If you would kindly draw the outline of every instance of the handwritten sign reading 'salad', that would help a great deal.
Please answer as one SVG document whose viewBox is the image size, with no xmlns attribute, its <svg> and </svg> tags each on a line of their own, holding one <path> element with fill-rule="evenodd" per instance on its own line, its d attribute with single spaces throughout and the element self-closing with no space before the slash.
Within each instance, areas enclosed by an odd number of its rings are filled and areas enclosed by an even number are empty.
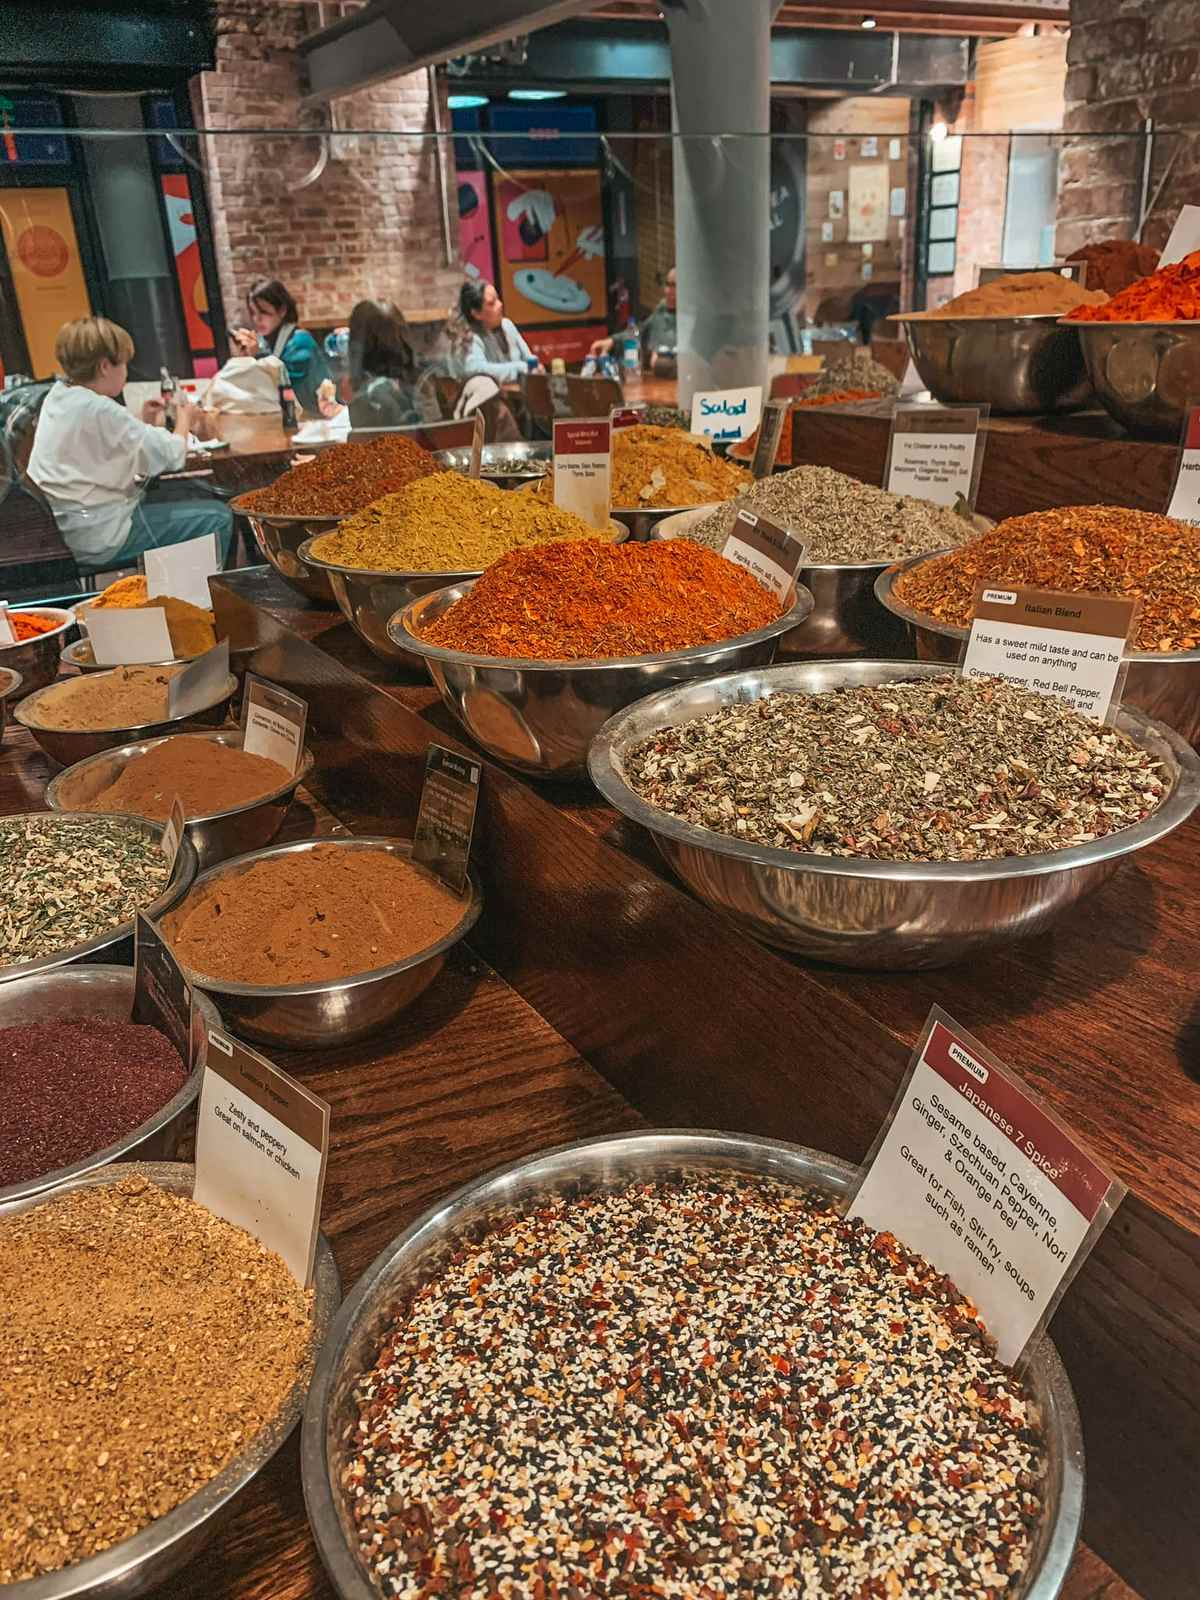
<svg viewBox="0 0 1200 1600">
<path fill-rule="evenodd" d="M 886 1125 L 864 1165 L 864 1175 L 848 1212 L 926 1257 L 973 1300 L 1004 1362 L 1012 1365 L 1051 1312 L 1125 1193 L 1124 1186 L 1106 1170 L 1018 1077 L 939 1009 L 934 1007 Z"/>
<path fill-rule="evenodd" d="M 961 671 L 965 677 L 997 676 L 1024 684 L 1038 693 L 1064 701 L 1088 715 L 1104 721 L 1119 705 L 1125 648 L 1139 607 L 1135 599 L 1106 595 L 1021 588 L 1011 589 L 981 585 L 977 593 L 974 616 Z"/>
<path fill-rule="evenodd" d="M 760 385 L 745 388 L 695 393 L 693 397 L 690 432 L 711 438 L 715 442 L 733 442 L 750 437 L 758 427 L 762 410 L 762 389 Z"/>
</svg>

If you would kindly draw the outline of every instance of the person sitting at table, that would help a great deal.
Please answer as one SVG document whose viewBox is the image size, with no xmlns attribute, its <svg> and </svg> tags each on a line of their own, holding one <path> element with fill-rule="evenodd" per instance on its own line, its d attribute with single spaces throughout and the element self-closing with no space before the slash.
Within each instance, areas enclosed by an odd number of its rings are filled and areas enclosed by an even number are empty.
<svg viewBox="0 0 1200 1600">
<path fill-rule="evenodd" d="M 235 328 L 229 338 L 235 354 L 257 356 L 272 354 L 282 360 L 299 403 L 311 416 L 318 412 L 318 389 L 329 374 L 325 356 L 311 333 L 299 327 L 299 314 L 293 296 L 278 279 L 260 279 L 251 286 L 246 298 L 251 326 Z"/>
<path fill-rule="evenodd" d="M 666 358 L 673 361 L 677 346 L 677 296 L 676 271 L 673 266 L 666 275 L 663 297 L 643 323 L 640 330 L 641 359 L 643 367 L 652 368 L 659 351 L 670 354 Z M 593 341 L 589 353 L 593 356 L 607 355 L 613 351 L 618 334 Z"/>
<path fill-rule="evenodd" d="M 418 425 L 441 420 L 430 374 L 424 371 L 410 343 L 404 315 L 392 301 L 362 300 L 352 310 L 349 325 L 348 359 L 350 392 L 349 419 L 352 428 L 380 428 Z M 321 404 L 322 415 L 332 415 L 326 404 Z"/>
<path fill-rule="evenodd" d="M 137 480 L 183 469 L 196 408 L 179 396 L 173 429 L 162 427 L 165 408 L 161 398 L 146 401 L 140 420 L 119 403 L 135 347 L 127 330 L 103 317 L 88 317 L 65 324 L 57 336 L 55 354 L 62 376 L 45 396 L 38 418 L 27 474 L 46 496 L 60 531 L 82 573 L 109 571 L 131 565 L 147 550 L 186 542 L 212 532 L 218 538 L 222 562 L 227 562 L 235 531 L 229 505 L 194 481 L 142 490 Z"/>
<path fill-rule="evenodd" d="M 455 362 L 459 369 L 456 375 L 463 378 L 484 374 L 494 378 L 498 384 L 516 384 L 526 372 L 544 370 L 514 323 L 503 315 L 503 303 L 492 283 L 468 278 L 460 290 L 458 325 L 455 331 Z"/>
</svg>

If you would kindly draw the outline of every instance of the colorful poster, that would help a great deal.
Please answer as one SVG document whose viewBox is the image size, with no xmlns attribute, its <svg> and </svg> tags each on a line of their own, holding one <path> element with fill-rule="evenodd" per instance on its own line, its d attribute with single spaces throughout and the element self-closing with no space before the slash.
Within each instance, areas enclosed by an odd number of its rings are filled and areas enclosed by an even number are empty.
<svg viewBox="0 0 1200 1600">
<path fill-rule="evenodd" d="M 600 173 L 595 170 L 525 170 L 495 181 L 499 235 L 500 287 L 507 313 L 518 325 L 603 319 L 606 311 L 606 265 Z"/>
<path fill-rule="evenodd" d="M 0 190 L 0 227 L 34 378 L 47 378 L 55 371 L 54 346 L 59 329 L 64 323 L 92 313 L 66 188 L 4 188 Z"/>
<path fill-rule="evenodd" d="M 883 164 L 866 165 L 852 164 L 849 169 L 848 238 L 851 243 L 886 239 L 889 212 L 890 186 L 889 169 Z"/>
<path fill-rule="evenodd" d="M 465 171 L 460 168 L 458 172 L 458 204 L 460 251 L 467 277 L 486 282 L 495 281 L 496 271 L 486 174 L 481 171 Z"/>
<path fill-rule="evenodd" d="M 198 376 L 215 371 L 215 354 L 211 320 L 188 178 L 184 173 L 160 175 L 177 278 L 184 313 L 188 343 Z"/>
</svg>

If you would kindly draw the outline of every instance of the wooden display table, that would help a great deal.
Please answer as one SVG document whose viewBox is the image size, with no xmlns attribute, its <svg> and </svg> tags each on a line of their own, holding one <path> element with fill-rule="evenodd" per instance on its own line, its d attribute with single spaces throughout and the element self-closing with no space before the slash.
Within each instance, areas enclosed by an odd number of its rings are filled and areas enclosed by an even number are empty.
<svg viewBox="0 0 1200 1600">
<path fill-rule="evenodd" d="M 487 762 L 476 850 L 487 903 L 472 945 L 557 1037 L 600 1072 L 636 1111 L 657 1125 L 722 1127 L 796 1140 L 853 1159 L 861 1159 L 888 1107 L 930 1004 L 939 1003 L 1027 1076 L 1130 1186 L 1130 1195 L 1073 1286 L 1052 1328 L 1080 1402 L 1088 1451 L 1088 1542 L 1153 1600 L 1193 1600 L 1200 1563 L 1200 1524 L 1188 1513 L 1200 1485 L 1200 1098 L 1200 1030 L 1192 975 L 1200 966 L 1196 905 L 1200 824 L 1195 821 L 1127 866 L 1050 933 L 969 967 L 898 976 L 821 968 L 759 945 L 696 902 L 668 875 L 650 840 L 606 807 L 590 789 L 538 786 Z M 267 569 L 251 569 L 213 582 L 219 623 L 236 647 L 254 648 L 254 669 L 308 699 L 317 798 L 352 831 L 411 833 L 429 739 L 470 748 L 427 682 L 399 675 L 369 654 L 338 614 L 305 606 Z M 366 1215 L 388 1210 L 372 1166 L 361 1189 Z M 458 1076 L 452 1042 L 432 1043 L 446 1074 Z M 333 1193 L 356 1214 L 335 1161 Z M 521 1149 L 543 1142 L 539 1131 L 513 1130 Z M 488 1044 L 519 1062 L 521 1049 Z M 1079 1594 L 1107 1595 L 1102 1582 Z"/>
</svg>

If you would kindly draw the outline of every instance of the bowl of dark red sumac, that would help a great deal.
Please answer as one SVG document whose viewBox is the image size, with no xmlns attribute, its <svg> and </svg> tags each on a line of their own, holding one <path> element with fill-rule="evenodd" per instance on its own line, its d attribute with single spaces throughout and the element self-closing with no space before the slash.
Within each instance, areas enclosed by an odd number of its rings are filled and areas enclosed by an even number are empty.
<svg viewBox="0 0 1200 1600">
<path fill-rule="evenodd" d="M 726 1134 L 654 1131 L 571 1144 L 481 1177 L 418 1218 L 374 1262 L 342 1308 L 323 1350 L 307 1400 L 301 1454 L 306 1504 L 321 1555 L 341 1600 L 443 1594 L 558 1594 L 563 1596 L 840 1595 L 1054 1600 L 1071 1561 L 1082 1513 L 1083 1463 L 1079 1421 L 1067 1377 L 1048 1337 L 1036 1339 L 1019 1374 L 1001 1363 L 972 1303 L 930 1264 L 890 1235 L 843 1215 L 857 1169 L 796 1145 Z"/>
</svg>

